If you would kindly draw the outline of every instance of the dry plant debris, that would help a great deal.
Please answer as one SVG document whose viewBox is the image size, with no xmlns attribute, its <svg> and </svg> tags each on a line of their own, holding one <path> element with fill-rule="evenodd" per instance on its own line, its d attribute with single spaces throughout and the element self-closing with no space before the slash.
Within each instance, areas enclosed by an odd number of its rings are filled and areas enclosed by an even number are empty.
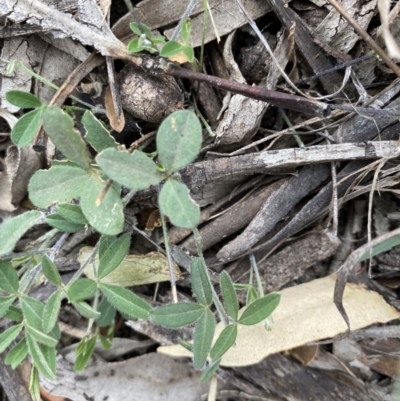
<svg viewBox="0 0 400 401">
<path fill-rule="evenodd" d="M 400 394 L 394 383 L 398 375 L 398 325 L 389 322 L 399 318 L 400 299 L 398 211 L 399 203 L 399 68 L 398 5 L 385 0 L 351 1 L 299 0 L 287 1 L 218 0 L 198 1 L 144 0 L 133 4 L 134 22 L 145 24 L 152 36 L 181 41 L 179 33 L 185 18 L 191 18 L 190 42 L 199 63 L 178 65 L 147 52 L 129 53 L 127 45 L 134 35 L 129 27 L 133 17 L 122 2 L 104 1 L 4 0 L 0 6 L 0 230 L 10 224 L 10 218 L 28 212 L 30 229 L 25 236 L 15 230 L 0 234 L 2 259 L 17 244 L 12 255 L 15 268 L 34 269 L 35 258 L 22 265 L 35 251 L 52 256 L 65 284 L 79 271 L 94 280 L 98 267 L 84 264 L 93 247 L 100 235 L 79 220 L 80 232 L 57 234 L 59 247 L 50 242 L 38 249 L 51 231 L 29 200 L 28 183 L 36 171 L 60 164 L 60 148 L 56 148 L 40 125 L 32 145 L 18 148 L 9 137 L 17 119 L 30 113 L 6 100 L 8 90 L 31 91 L 44 104 L 67 107 L 68 113 L 79 123 L 75 135 L 83 137 L 89 124 L 107 142 L 86 134 L 92 157 L 107 147 L 125 146 L 132 151 L 138 148 L 148 153 L 155 152 L 154 135 L 160 124 L 171 112 L 191 108 L 203 121 L 203 140 L 201 154 L 178 173 L 200 210 L 199 229 L 212 282 L 219 291 L 219 273 L 225 269 L 236 283 L 246 287 L 253 267 L 248 255 L 255 257 L 264 291 L 278 291 L 283 296 L 267 331 L 263 322 L 255 326 L 239 326 L 236 344 L 222 358 L 222 367 L 215 374 L 230 385 L 219 394 L 234 399 L 349 400 L 386 400 Z M 75 331 L 85 336 L 88 321 L 64 302 L 58 318 L 64 334 L 60 348 L 67 350 L 58 360 L 59 374 L 69 380 L 41 381 L 42 391 L 74 400 L 108 397 L 109 401 L 131 396 L 134 387 L 143 389 L 136 399 L 158 399 L 153 391 L 161 382 L 162 399 L 197 399 L 206 389 L 187 365 L 148 351 L 149 342 L 134 352 L 147 354 L 105 364 L 94 357 L 82 375 L 73 372 L 71 355 L 66 353 Z M 181 302 L 194 302 L 189 273 L 192 258 L 200 253 L 191 229 L 168 226 L 173 258 L 169 272 L 157 200 L 158 190 L 155 186 L 129 194 L 117 229 L 133 236 L 128 255 L 108 277 L 106 284 L 134 287 L 135 293 L 155 307 L 171 303 L 169 274 L 177 280 L 177 296 Z M 193 327 L 167 328 L 150 321 L 129 321 L 129 333 L 120 316 L 101 329 L 103 334 L 115 324 L 115 335 L 142 341 L 141 333 L 164 345 L 158 351 L 190 358 L 191 353 L 172 343 L 193 338 Z M 30 400 L 18 375 L 0 358 L 0 382 L 10 401 Z M 44 302 L 55 297 L 53 288 L 39 277 L 29 295 Z M 103 198 L 121 190 L 117 184 L 98 180 L 96 187 Z M 329 339 L 333 342 L 332 348 L 307 343 Z M 56 182 L 45 193 L 57 200 Z M 9 321 L 0 318 L 0 336 L 9 326 Z M 91 119 L 78 108 L 90 109 L 97 118 Z M 341 340 L 347 329 L 346 315 L 352 334 Z M 340 267 L 336 288 L 332 276 Z M 9 62 L 23 63 L 12 70 Z M 238 298 L 246 303 L 244 291 Z M 56 212 L 68 210 L 63 204 Z M 113 222 L 105 213 L 103 221 Z"/>
</svg>

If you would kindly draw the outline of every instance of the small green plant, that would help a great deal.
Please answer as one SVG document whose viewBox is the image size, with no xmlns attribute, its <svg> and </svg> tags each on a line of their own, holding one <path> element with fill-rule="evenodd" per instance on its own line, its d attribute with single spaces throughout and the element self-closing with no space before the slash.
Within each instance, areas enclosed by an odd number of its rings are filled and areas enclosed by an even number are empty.
<svg viewBox="0 0 400 401">
<path fill-rule="evenodd" d="M 159 52 L 161 57 L 170 57 L 182 52 L 183 52 L 189 62 L 194 62 L 194 50 L 189 43 L 191 28 L 190 19 L 186 19 L 182 26 L 181 36 L 183 40 L 183 44 L 174 40 L 166 41 L 164 36 L 153 36 L 149 27 L 145 24 L 131 23 L 130 28 L 138 37 L 129 42 L 128 47 L 128 51 L 135 53 L 138 52 L 147 51 L 152 54 Z"/>
<path fill-rule="evenodd" d="M 160 124 L 156 138 L 157 158 L 138 150 L 130 153 L 116 143 L 102 123 L 89 111 L 84 112 L 81 122 L 87 132 L 83 139 L 74 126 L 74 119 L 59 107 L 44 105 L 33 95 L 17 91 L 9 91 L 6 99 L 16 106 L 34 109 L 23 116 L 14 127 L 11 136 L 16 145 L 25 146 L 31 143 L 41 125 L 65 159 L 53 162 L 49 170 L 38 170 L 31 179 L 29 186 L 29 196 L 34 205 L 43 211 L 30 211 L 6 221 L 0 226 L 0 315 L 10 319 L 15 323 L 0 335 L 0 353 L 12 344 L 5 361 L 13 367 L 17 366 L 29 355 L 32 361 L 31 392 L 38 399 L 39 390 L 38 379 L 40 374 L 49 379 L 54 379 L 56 370 L 56 346 L 61 335 L 57 322 L 62 300 L 66 299 L 83 316 L 88 319 L 87 335 L 81 340 L 76 350 L 75 370 L 80 370 L 85 367 L 98 340 L 106 347 L 112 346 L 113 324 L 116 309 L 128 319 L 147 319 L 172 328 L 195 324 L 193 343 L 180 342 L 192 351 L 194 367 L 203 371 L 202 380 L 207 380 L 217 369 L 223 355 L 235 342 L 239 325 L 253 325 L 266 319 L 278 305 L 280 297 L 277 293 L 265 296 L 251 285 L 246 286 L 250 293 L 248 308 L 240 315 L 235 286 L 227 273 L 223 272 L 220 278 L 222 303 L 211 282 L 201 248 L 201 238 L 197 228 L 200 217 L 200 209 L 190 196 L 189 189 L 180 181 L 179 170 L 193 162 L 198 155 L 202 141 L 201 125 L 194 113 L 186 110 L 173 113 Z M 160 188 L 158 199 L 161 216 L 167 216 L 173 225 L 193 230 L 199 254 L 191 263 L 191 283 L 196 302 L 180 302 L 156 308 L 122 286 L 107 283 L 106 277 L 119 266 L 129 250 L 130 232 L 123 233 L 125 200 L 120 197 L 121 185 L 136 192 L 156 185 Z M 67 284 L 63 284 L 59 273 L 53 262 L 56 245 L 48 247 L 58 233 L 71 233 L 83 230 L 91 226 L 102 235 L 87 264 L 97 255 L 99 261 L 92 279 L 81 277 L 85 264 Z M 9 255 L 18 240 L 30 228 L 44 220 L 54 229 L 43 237 L 43 244 L 38 250 L 24 255 Z M 29 296 L 28 292 L 41 272 L 57 289 L 45 303 Z M 225 328 L 214 342 L 216 321 L 214 307 Z M 98 152 L 94 160 L 87 151 L 88 143 Z M 162 218 L 167 255 L 169 250 L 165 220 Z M 100 334 L 100 327 L 109 327 L 107 336 Z M 108 191 L 104 192 L 105 185 L 110 178 L 113 182 Z M 171 283 L 174 289 L 174 275 L 171 271 Z M 19 266 L 20 278 L 15 266 Z"/>
</svg>

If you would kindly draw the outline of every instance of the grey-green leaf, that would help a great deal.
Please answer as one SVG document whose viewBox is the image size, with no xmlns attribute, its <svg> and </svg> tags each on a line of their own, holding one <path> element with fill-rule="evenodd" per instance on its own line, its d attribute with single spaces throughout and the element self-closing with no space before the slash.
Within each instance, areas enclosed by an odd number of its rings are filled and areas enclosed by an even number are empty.
<svg viewBox="0 0 400 401">
<path fill-rule="evenodd" d="M 94 175 L 87 183 L 81 195 L 81 205 L 83 213 L 90 224 L 92 226 L 98 231 L 103 234 L 110 235 L 117 235 L 122 231 L 124 222 L 123 207 L 122 201 L 119 192 L 116 188 L 116 185 L 112 185 L 107 192 L 103 199 L 99 202 L 99 196 L 104 189 L 106 183 L 100 179 L 100 177 Z"/>
<path fill-rule="evenodd" d="M 200 150 L 202 141 L 202 130 L 199 120 L 193 112 L 186 110 L 181 110 L 173 113 L 166 118 L 161 124 L 158 130 L 156 141 L 157 149 L 160 161 L 168 173 L 175 172 L 193 162 L 197 156 Z M 162 47 L 165 48 L 171 41 Z"/>
<path fill-rule="evenodd" d="M 6 100 L 10 103 L 18 107 L 23 108 L 37 108 L 42 106 L 42 104 L 40 100 L 34 95 L 28 92 L 21 91 L 17 90 L 9 90 L 5 95 Z"/>
<path fill-rule="evenodd" d="M 149 312 L 151 309 L 151 305 L 149 304 L 141 298 L 137 296 L 132 292 L 124 288 L 115 285 L 100 283 L 100 287 L 102 291 L 110 303 L 119 311 L 132 317 L 140 319 L 147 319 Z"/>
<path fill-rule="evenodd" d="M 11 133 L 11 138 L 14 143 L 19 146 L 22 147 L 28 146 L 33 140 L 38 130 L 42 120 L 43 113 L 43 109 L 41 108 L 39 109 L 33 110 L 21 117 L 14 126 Z"/>
<path fill-rule="evenodd" d="M 227 272 L 223 271 L 220 277 L 220 282 L 222 294 L 226 310 L 229 316 L 235 321 L 237 320 L 239 307 L 236 292 L 232 280 Z"/>
<path fill-rule="evenodd" d="M 129 249 L 130 243 L 130 237 L 131 237 L 129 233 L 126 233 L 118 238 L 114 237 L 112 241 L 107 240 L 108 247 L 104 250 L 105 246 L 102 247 L 102 255 L 99 260 L 98 278 L 101 279 L 110 274 L 113 270 L 119 266 L 126 255 Z"/>
<path fill-rule="evenodd" d="M 44 317 L 42 326 L 44 333 L 48 333 L 52 331 L 57 322 L 61 304 L 62 297 L 62 293 L 61 289 L 57 289 L 48 299 L 44 309 L 43 315 Z"/>
<path fill-rule="evenodd" d="M 245 325 L 253 325 L 258 323 L 267 318 L 274 310 L 278 305 L 280 301 L 280 294 L 273 293 L 256 300 L 249 305 L 247 307 L 244 311 L 239 320 L 239 323 Z"/>
<path fill-rule="evenodd" d="M 125 151 L 119 151 L 114 148 L 108 148 L 99 154 L 96 158 L 96 162 L 107 175 L 109 177 L 113 180 L 128 188 L 136 190 L 141 190 L 146 189 L 152 185 L 155 185 L 162 181 L 163 177 L 157 167 L 153 160 L 144 153 L 138 150 L 131 154 Z"/>
<path fill-rule="evenodd" d="M 210 352 L 210 358 L 214 361 L 220 359 L 231 347 L 235 343 L 237 336 L 237 332 L 238 332 L 236 324 L 232 324 L 225 327 L 219 336 L 217 340 L 213 346 Z"/>
<path fill-rule="evenodd" d="M 9 261 L 4 260 L 0 260 L 0 289 L 1 289 L 12 294 L 18 294 L 19 284 L 18 275 L 16 270 Z"/>
<path fill-rule="evenodd" d="M 212 303 L 213 295 L 213 291 L 211 282 L 202 259 L 197 257 L 192 260 L 190 269 L 192 286 L 193 291 L 199 302 L 203 305 L 208 306 Z"/>
<path fill-rule="evenodd" d="M 28 352 L 28 348 L 26 339 L 24 337 L 20 342 L 11 349 L 7 354 L 5 361 L 6 364 L 11 365 L 12 369 L 14 369 L 19 365 L 23 362 L 22 361 L 26 358 Z"/>
<path fill-rule="evenodd" d="M 200 207 L 194 202 L 190 196 L 188 188 L 183 184 L 174 180 L 170 179 L 163 186 L 160 192 L 159 201 L 160 208 L 163 213 L 168 216 L 172 224 L 181 228 L 194 228 L 199 224 L 200 218 Z"/>
<path fill-rule="evenodd" d="M 22 237 L 24 233 L 36 224 L 41 217 L 41 213 L 37 211 L 29 211 L 5 221 L 0 225 L 0 257 L 9 253 L 13 250 L 18 240 Z"/>
<path fill-rule="evenodd" d="M 53 364 L 49 360 L 48 356 L 42 350 L 48 348 L 42 348 L 28 332 L 26 336 L 28 347 L 29 353 L 32 357 L 33 363 L 37 368 L 41 374 L 50 380 L 55 380 L 55 365 L 53 369 Z"/>
<path fill-rule="evenodd" d="M 202 316 L 198 320 L 195 327 L 193 343 L 193 365 L 195 369 L 199 370 L 203 369 L 210 351 L 214 335 L 216 324 L 215 318 L 212 312 L 208 309 L 206 309 Z"/>
<path fill-rule="evenodd" d="M 43 255 L 42 260 L 42 269 L 43 273 L 49 282 L 50 282 L 56 286 L 60 286 L 62 282 L 61 279 L 60 275 L 57 268 L 53 262 L 49 259 L 47 255 Z"/>
<path fill-rule="evenodd" d="M 44 307 L 45 305 L 40 301 L 34 298 L 27 296 L 20 297 L 21 306 L 24 318 L 30 326 L 40 330 L 42 329 L 42 323 Z"/>
<path fill-rule="evenodd" d="M 25 326 L 25 330 L 27 334 L 28 334 L 39 343 L 50 347 L 55 347 L 58 341 L 48 334 L 46 334 L 42 331 L 30 326 L 27 323 Z"/>
<path fill-rule="evenodd" d="M 74 198 L 78 198 L 85 187 L 88 181 L 91 177 L 86 171 L 78 167 L 65 163 L 64 165 L 60 165 L 54 166 L 48 170 L 40 170 L 35 173 L 31 179 L 28 188 L 30 200 L 38 207 L 42 208 L 46 208 L 52 204 L 59 202 L 64 202 L 69 201 Z"/>
<path fill-rule="evenodd" d="M 90 111 L 86 111 L 82 118 L 82 122 L 85 128 L 86 132 L 85 138 L 90 144 L 98 153 L 107 148 L 110 148 L 118 146 L 118 144 L 103 125 Z"/>
<path fill-rule="evenodd" d="M 73 223 L 83 225 L 87 223 L 87 221 L 84 215 L 80 206 L 78 205 L 67 203 L 61 203 L 56 206 L 56 210 L 58 214 L 62 216 L 65 219 Z"/>
<path fill-rule="evenodd" d="M 3 317 L 9 309 L 13 302 L 15 301 L 16 297 L 12 295 L 8 296 L 0 296 L 0 317 Z"/>
<path fill-rule="evenodd" d="M 79 301 L 77 302 L 71 302 L 72 304 L 79 313 L 84 317 L 90 319 L 95 319 L 99 318 L 100 314 L 100 313 L 91 307 L 90 305 L 83 301 Z"/>
<path fill-rule="evenodd" d="M 199 382 L 204 382 L 210 379 L 214 374 L 217 370 L 220 364 L 221 360 L 222 359 L 218 359 L 218 360 L 213 361 L 203 372 L 199 380 L 201 381 Z"/>
<path fill-rule="evenodd" d="M 85 299 L 91 298 L 95 293 L 97 289 L 97 285 L 95 281 L 87 278 L 79 278 L 70 285 L 68 285 L 67 290 L 68 297 L 70 301 L 81 301 Z"/>
<path fill-rule="evenodd" d="M 78 131 L 74 129 L 74 120 L 59 107 L 53 106 L 46 109 L 43 116 L 43 127 L 47 134 L 56 146 L 66 158 L 70 160 L 78 166 L 88 171 L 90 170 L 90 158 L 87 150 L 86 145 Z"/>
<path fill-rule="evenodd" d="M 22 324 L 20 324 L 11 327 L 0 334 L 0 353 L 2 353 L 12 342 L 18 335 L 22 329 L 23 328 Z"/>
<path fill-rule="evenodd" d="M 203 314 L 205 309 L 204 306 L 194 303 L 176 303 L 152 309 L 149 315 L 150 319 L 155 323 L 163 325 L 169 327 L 180 327 L 191 324 L 198 320 L 201 315 Z"/>
<path fill-rule="evenodd" d="M 108 300 L 104 297 L 99 306 L 98 310 L 100 314 L 96 321 L 97 325 L 101 327 L 105 327 L 110 326 L 113 322 L 115 318 L 116 314 L 116 309 L 110 304 Z"/>
<path fill-rule="evenodd" d="M 59 214 L 56 213 L 49 215 L 46 217 L 46 221 L 50 226 L 59 230 L 60 231 L 68 233 L 74 233 L 85 229 L 85 225 L 83 224 L 77 224 L 67 220 Z"/>
<path fill-rule="evenodd" d="M 77 356 L 76 360 L 74 364 L 74 369 L 77 371 L 84 369 L 93 353 L 95 348 L 97 337 L 98 336 L 94 336 L 89 339 L 85 338 L 82 339 L 76 351 Z"/>
</svg>

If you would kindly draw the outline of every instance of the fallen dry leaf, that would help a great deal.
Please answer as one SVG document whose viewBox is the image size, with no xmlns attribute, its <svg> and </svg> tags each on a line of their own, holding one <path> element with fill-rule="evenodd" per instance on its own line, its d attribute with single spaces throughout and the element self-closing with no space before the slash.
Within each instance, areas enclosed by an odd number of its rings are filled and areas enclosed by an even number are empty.
<svg viewBox="0 0 400 401">
<path fill-rule="evenodd" d="M 336 276 L 332 275 L 280 291 L 281 301 L 273 315 L 272 331 L 267 331 L 264 326 L 264 322 L 253 326 L 245 326 L 239 325 L 236 344 L 223 356 L 221 366 L 245 366 L 258 363 L 269 355 L 294 348 L 311 342 L 333 337 L 348 330 L 346 324 L 337 309 L 333 301 L 333 295 Z M 366 290 L 361 286 L 347 283 L 344 294 L 344 306 L 349 316 L 351 331 L 377 323 L 384 323 L 400 317 L 400 313 L 394 308 L 385 302 L 382 296 L 375 292 Z M 190 357 L 191 353 L 179 345 L 158 347 L 158 352 L 176 357 Z M 216 337 L 222 331 L 223 327 L 219 322 L 216 332 Z"/>
</svg>

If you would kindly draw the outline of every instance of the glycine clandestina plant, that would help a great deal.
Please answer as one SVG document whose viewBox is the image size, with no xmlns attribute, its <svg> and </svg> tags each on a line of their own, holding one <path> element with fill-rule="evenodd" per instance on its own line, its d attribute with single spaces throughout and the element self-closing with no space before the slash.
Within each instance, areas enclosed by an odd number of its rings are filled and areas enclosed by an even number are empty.
<svg viewBox="0 0 400 401">
<path fill-rule="evenodd" d="M 111 347 L 115 309 L 128 319 L 148 319 L 157 324 L 173 327 L 195 324 L 193 343 L 180 342 L 193 352 L 194 368 L 204 370 L 202 380 L 208 379 L 217 369 L 223 355 L 235 342 L 238 324 L 252 325 L 265 320 L 277 306 L 281 297 L 276 293 L 263 296 L 252 288 L 251 304 L 240 316 L 235 286 L 226 271 L 221 274 L 220 281 L 223 303 L 219 299 L 211 282 L 201 249 L 201 240 L 197 227 L 200 217 L 200 209 L 192 199 L 185 184 L 179 181 L 179 170 L 194 162 L 200 150 L 202 139 L 201 125 L 194 113 L 186 110 L 175 112 L 165 119 L 159 127 L 156 139 L 157 162 L 149 155 L 139 150 L 130 153 L 116 143 L 102 123 L 90 112 L 86 110 L 81 121 L 87 134 L 83 138 L 74 127 L 74 119 L 59 107 L 43 105 L 34 95 L 12 90 L 7 95 L 7 101 L 21 107 L 34 109 L 22 117 L 13 128 L 11 138 L 18 146 L 27 146 L 33 139 L 40 124 L 66 159 L 53 162 L 49 170 L 38 170 L 31 179 L 29 186 L 29 197 L 36 207 L 45 211 L 30 211 L 6 221 L 0 227 L 0 315 L 11 320 L 15 323 L 0 335 L 0 353 L 12 344 L 5 361 L 15 368 L 29 355 L 32 361 L 31 392 L 38 399 L 38 373 L 49 379 L 55 379 L 56 363 L 56 346 L 60 337 L 58 318 L 62 299 L 66 298 L 80 314 L 89 320 L 87 334 L 80 342 L 76 350 L 75 369 L 80 370 L 84 368 L 93 352 L 97 339 L 106 347 Z M 121 233 L 124 226 L 124 200 L 120 197 L 121 185 L 137 192 L 153 185 L 161 186 L 158 198 L 161 215 L 167 215 L 173 225 L 193 230 L 198 249 L 198 256 L 191 261 L 192 290 L 197 302 L 176 303 L 155 308 L 126 288 L 106 282 L 105 278 L 119 266 L 129 251 L 131 233 Z M 54 262 L 54 251 L 59 245 L 49 245 L 57 233 L 71 233 L 87 229 L 90 225 L 102 235 L 94 250 L 99 260 L 94 279 L 82 278 L 83 265 L 67 285 L 63 283 Z M 21 255 L 10 255 L 16 243 L 29 228 L 45 220 L 53 229 L 44 239 L 39 251 Z M 57 289 L 45 303 L 29 296 L 28 293 L 40 271 Z M 216 321 L 213 306 L 226 326 L 213 344 Z M 86 142 L 98 152 L 94 159 L 88 154 Z M 113 179 L 113 184 L 104 195 L 106 179 Z M 100 334 L 99 327 L 110 327 L 107 336 Z M 18 276 L 16 266 L 21 266 L 22 276 Z M 166 236 L 165 243 L 168 252 L 168 241 Z"/>
</svg>

